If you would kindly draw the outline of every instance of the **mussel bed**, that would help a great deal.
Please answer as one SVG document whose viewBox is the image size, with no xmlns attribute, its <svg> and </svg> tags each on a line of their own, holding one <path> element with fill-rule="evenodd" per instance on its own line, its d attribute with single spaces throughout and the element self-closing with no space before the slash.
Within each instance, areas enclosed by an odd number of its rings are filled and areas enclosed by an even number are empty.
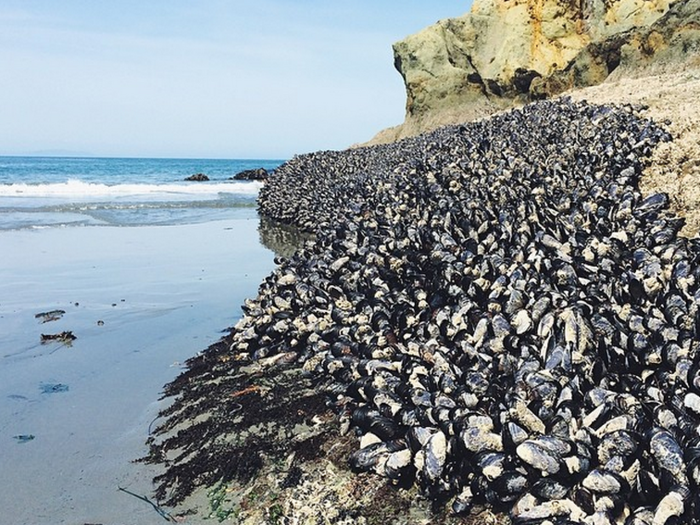
<svg viewBox="0 0 700 525">
<path fill-rule="evenodd" d="M 485 504 L 510 514 L 515 523 L 687 523 L 700 518 L 700 306 L 700 241 L 678 236 L 683 220 L 670 213 L 667 194 L 641 195 L 637 183 L 655 145 L 672 137 L 634 106 L 594 106 L 565 99 L 535 103 L 481 122 L 452 126 L 390 145 L 298 156 L 281 167 L 261 191 L 259 205 L 263 214 L 312 232 L 316 239 L 285 260 L 261 284 L 257 298 L 245 302 L 244 316 L 209 362 L 205 354 L 191 361 L 189 371 L 165 389 L 175 400 L 159 433 L 206 413 L 211 421 L 225 416 L 226 405 L 199 397 L 191 382 L 249 363 L 301 368 L 326 397 L 344 425 L 362 435 L 361 446 L 348 456 L 353 469 L 376 472 L 396 484 L 417 485 L 429 499 L 448 503 L 458 515 Z M 218 397 L 231 396 L 223 380 Z"/>
</svg>

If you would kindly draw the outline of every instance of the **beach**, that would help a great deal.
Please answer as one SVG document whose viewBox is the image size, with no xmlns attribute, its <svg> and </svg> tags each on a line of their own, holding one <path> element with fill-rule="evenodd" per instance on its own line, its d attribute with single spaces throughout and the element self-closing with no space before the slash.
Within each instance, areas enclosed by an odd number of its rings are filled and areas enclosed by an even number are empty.
<svg viewBox="0 0 700 525">
<path fill-rule="evenodd" d="M 154 468 L 132 462 L 147 453 L 145 444 L 152 422 L 164 404 L 158 401 L 163 385 L 181 372 L 183 362 L 216 341 L 240 316 L 244 298 L 254 296 L 260 280 L 272 270 L 274 253 L 261 245 L 257 214 L 253 208 L 240 208 L 227 220 L 190 224 L 126 227 L 97 226 L 26 229 L 0 232 L 0 417 L 0 454 L 3 474 L 0 483 L 1 523 L 15 524 L 98 523 L 163 523 L 163 518 L 147 503 L 120 491 L 120 487 L 151 498 Z M 41 334 L 57 334 L 69 330 L 76 338 L 70 345 L 54 341 L 41 344 Z M 64 310 L 57 320 L 43 323 L 35 314 Z"/>
</svg>

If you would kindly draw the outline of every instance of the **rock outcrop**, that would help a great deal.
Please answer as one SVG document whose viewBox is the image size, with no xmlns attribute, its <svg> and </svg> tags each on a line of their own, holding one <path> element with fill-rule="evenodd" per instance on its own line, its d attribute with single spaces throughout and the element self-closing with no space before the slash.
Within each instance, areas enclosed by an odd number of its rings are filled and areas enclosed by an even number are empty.
<svg viewBox="0 0 700 525">
<path fill-rule="evenodd" d="M 546 98 L 571 89 L 597 85 L 608 79 L 615 80 L 626 77 L 634 77 L 644 74 L 655 74 L 676 70 L 679 66 L 692 67 L 700 66 L 700 0 L 681 0 L 672 4 L 666 14 L 650 25 L 637 27 L 611 36 L 601 41 L 591 43 L 579 52 L 564 69 L 554 71 L 548 77 L 539 79 L 533 82 L 529 94 L 531 98 Z"/>
<path fill-rule="evenodd" d="M 538 98 L 545 98 L 571 88 L 600 84 L 618 69 L 626 72 L 659 63 L 684 61 L 700 48 L 700 0 L 475 0 L 471 12 L 461 17 L 443 20 L 394 44 L 395 66 L 404 79 L 407 95 L 405 124 L 380 133 L 372 142 L 387 142 L 422 132 L 444 124 L 474 119 Z"/>
</svg>

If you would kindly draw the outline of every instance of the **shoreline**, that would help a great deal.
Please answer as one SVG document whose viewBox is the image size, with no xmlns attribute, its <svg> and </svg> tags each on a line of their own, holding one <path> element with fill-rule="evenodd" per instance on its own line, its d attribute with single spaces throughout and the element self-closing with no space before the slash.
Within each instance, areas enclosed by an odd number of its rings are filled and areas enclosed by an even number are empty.
<svg viewBox="0 0 700 525">
<path fill-rule="evenodd" d="M 257 214 L 251 209 L 248 218 L 173 226 L 115 227 L 75 227 L 0 232 L 0 250 L 4 255 L 0 265 L 0 349 L 0 415 L 0 452 L 4 458 L 0 505 L 7 520 L 18 525 L 94 523 L 163 523 L 163 519 L 149 505 L 117 490 L 119 486 L 150 497 L 155 468 L 131 463 L 146 453 L 145 441 L 155 416 L 166 404 L 158 400 L 163 384 L 175 377 L 183 361 L 218 339 L 245 298 L 253 294 L 261 278 L 272 268 L 273 254 L 260 244 Z M 71 330 L 77 338 L 70 346 L 55 342 L 41 344 L 39 335 L 57 333 Z M 42 324 L 34 315 L 57 309 L 65 311 L 60 319 Z"/>
</svg>

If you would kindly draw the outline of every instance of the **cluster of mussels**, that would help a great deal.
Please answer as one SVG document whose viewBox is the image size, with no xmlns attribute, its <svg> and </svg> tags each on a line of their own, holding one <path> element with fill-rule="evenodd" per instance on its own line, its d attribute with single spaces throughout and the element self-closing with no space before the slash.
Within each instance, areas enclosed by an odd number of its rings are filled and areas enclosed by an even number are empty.
<svg viewBox="0 0 700 525">
<path fill-rule="evenodd" d="M 429 498 L 450 502 L 456 513 L 467 513 L 475 505 L 487 504 L 509 512 L 516 523 L 669 524 L 700 519 L 700 240 L 677 236 L 683 222 L 668 211 L 668 197 L 660 193 L 643 198 L 636 185 L 645 161 L 656 144 L 671 137 L 632 107 L 596 106 L 564 100 L 536 103 L 485 121 L 441 130 L 391 145 L 297 157 L 279 169 L 260 194 L 260 210 L 267 215 L 314 231 L 317 238 L 280 265 L 261 285 L 257 299 L 245 302 L 245 315 L 232 334 L 231 352 L 240 360 L 297 362 L 327 391 L 342 420 L 362 435 L 360 446 L 348 459 L 355 469 L 378 473 L 400 484 L 418 484 Z"/>
</svg>

